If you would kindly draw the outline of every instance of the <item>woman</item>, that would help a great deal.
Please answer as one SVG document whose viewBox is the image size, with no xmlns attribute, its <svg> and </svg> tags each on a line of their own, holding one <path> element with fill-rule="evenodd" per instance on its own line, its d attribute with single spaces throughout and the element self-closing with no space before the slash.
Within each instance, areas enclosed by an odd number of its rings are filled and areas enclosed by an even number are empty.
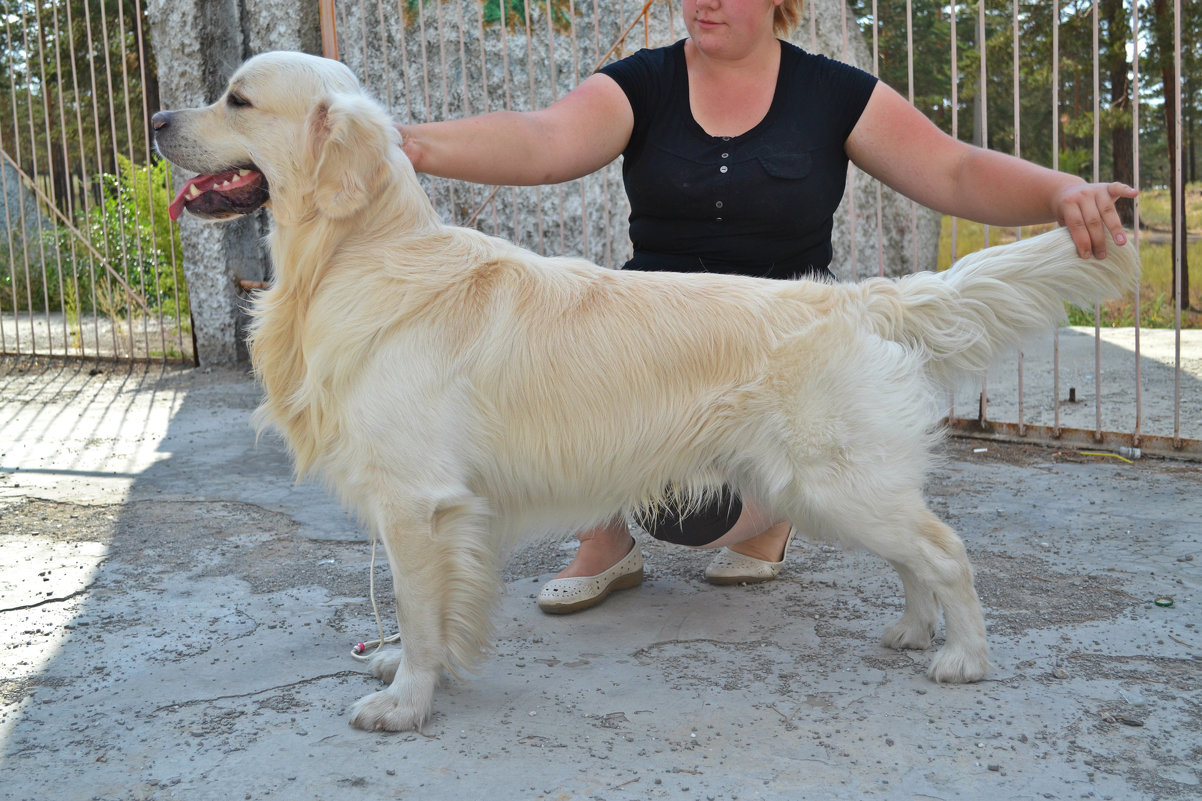
<svg viewBox="0 0 1202 801">
<path fill-rule="evenodd" d="M 489 184 L 526 185 L 562 182 L 591 173 L 623 154 L 624 181 L 631 203 L 632 269 L 732 272 L 775 278 L 814 277 L 830 279 L 832 217 L 843 193 L 847 160 L 904 195 L 939 211 L 994 225 L 1013 226 L 1055 221 L 1069 228 L 1081 257 L 1105 256 L 1108 233 L 1120 246 L 1126 241 L 1114 200 L 1138 194 L 1124 184 L 1089 184 L 1076 177 L 956 141 L 942 132 L 896 92 L 867 73 L 781 42 L 800 20 L 803 0 L 681 0 L 688 38 L 666 48 L 646 50 L 603 68 L 546 109 L 530 112 L 499 112 L 458 120 L 401 127 L 405 151 L 419 172 Z M 777 577 L 793 533 L 787 522 L 774 520 L 751 499 L 725 494 L 707 509 L 644 523 L 654 537 L 697 547 L 726 547 L 706 569 L 706 578 L 716 583 L 761 582 Z M 599 603 L 613 590 L 636 586 L 642 579 L 642 555 L 623 520 L 580 534 L 580 547 L 573 561 L 540 592 L 539 606 L 549 612 L 573 612 Z"/>
</svg>

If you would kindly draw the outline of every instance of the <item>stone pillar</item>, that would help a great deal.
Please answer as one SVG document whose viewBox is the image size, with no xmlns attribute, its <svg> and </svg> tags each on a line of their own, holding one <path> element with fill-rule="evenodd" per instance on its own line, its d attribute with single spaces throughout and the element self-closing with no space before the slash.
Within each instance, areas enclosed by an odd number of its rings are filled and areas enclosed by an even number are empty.
<svg viewBox="0 0 1202 801">
<path fill-rule="evenodd" d="M 301 0 L 151 0 L 147 4 L 150 33 L 158 62 L 161 99 L 164 109 L 199 106 L 212 102 L 222 93 L 230 75 L 247 57 L 263 50 L 289 49 L 320 53 L 320 32 L 317 3 Z M 184 265 L 188 284 L 197 357 L 202 366 L 236 364 L 247 360 L 244 342 L 245 301 L 238 288 L 238 280 L 262 281 L 268 276 L 269 262 L 263 242 L 269 220 L 262 211 L 233 222 L 211 225 L 186 216 L 179 221 Z M 177 170 L 173 176 L 177 190 L 187 178 Z"/>
</svg>

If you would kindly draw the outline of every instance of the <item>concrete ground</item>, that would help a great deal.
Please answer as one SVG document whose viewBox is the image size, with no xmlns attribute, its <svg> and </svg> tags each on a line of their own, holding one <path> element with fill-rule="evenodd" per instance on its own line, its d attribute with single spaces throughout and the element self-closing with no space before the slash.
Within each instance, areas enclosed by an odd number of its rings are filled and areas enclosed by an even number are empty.
<svg viewBox="0 0 1202 801">
<path fill-rule="evenodd" d="M 348 706 L 379 685 L 350 656 L 351 646 L 377 631 L 367 594 L 370 554 L 365 538 L 318 486 L 293 485 L 285 449 L 272 434 L 256 442 L 247 422 L 259 392 L 244 373 L 0 363 L 0 799 L 214 799 L 967 799 L 1194 799 L 1202 797 L 1202 463 L 1144 458 L 1133 463 L 1071 451 L 950 439 L 928 485 L 933 508 L 962 533 L 976 566 L 995 664 L 986 681 L 970 686 L 934 686 L 922 674 L 932 652 L 893 652 L 877 643 L 883 627 L 901 612 L 900 584 L 883 561 L 812 544 L 794 549 L 778 581 L 754 587 L 712 587 L 699 577 L 709 554 L 647 542 L 647 582 L 579 615 L 552 618 L 537 611 L 533 595 L 570 558 L 571 543 L 520 550 L 507 567 L 508 592 L 497 615 L 496 648 L 480 675 L 444 683 L 431 721 L 419 733 L 369 734 L 346 725 Z M 377 590 L 386 621 L 391 614 L 387 571 L 377 567 Z"/>
</svg>

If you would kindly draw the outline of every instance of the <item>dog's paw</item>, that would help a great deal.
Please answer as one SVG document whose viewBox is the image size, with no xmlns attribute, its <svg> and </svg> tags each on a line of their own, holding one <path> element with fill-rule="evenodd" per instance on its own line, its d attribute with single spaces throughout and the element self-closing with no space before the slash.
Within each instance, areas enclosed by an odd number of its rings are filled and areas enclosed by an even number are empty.
<svg viewBox="0 0 1202 801">
<path fill-rule="evenodd" d="M 983 644 L 978 646 L 964 647 L 945 646 L 936 656 L 927 672 L 929 678 L 938 683 L 970 683 L 980 681 L 986 674 L 990 666 L 987 647 Z"/>
<path fill-rule="evenodd" d="M 904 649 L 921 650 L 928 648 L 931 644 L 935 635 L 935 623 L 904 617 L 885 628 L 882 638 L 882 644 L 890 648 L 900 650 Z"/>
<path fill-rule="evenodd" d="M 373 655 L 367 664 L 367 671 L 372 675 L 388 683 L 392 682 L 403 659 L 403 651 L 399 649 L 380 650 Z"/>
<path fill-rule="evenodd" d="M 370 731 L 407 731 L 416 729 L 429 717 L 432 707 L 432 698 L 425 704 L 417 705 L 406 702 L 389 691 L 380 691 L 366 696 L 358 701 L 351 710 L 350 724 L 358 728 Z"/>
</svg>

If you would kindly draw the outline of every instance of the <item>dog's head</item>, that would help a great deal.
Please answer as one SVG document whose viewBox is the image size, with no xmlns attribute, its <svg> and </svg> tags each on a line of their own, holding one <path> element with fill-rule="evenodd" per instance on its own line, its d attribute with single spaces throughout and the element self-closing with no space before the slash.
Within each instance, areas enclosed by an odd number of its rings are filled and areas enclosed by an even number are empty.
<svg viewBox="0 0 1202 801">
<path fill-rule="evenodd" d="M 266 204 L 280 218 L 298 220 L 316 214 L 338 219 L 358 211 L 371 197 L 386 174 L 389 150 L 399 145 L 399 136 L 383 109 L 364 94 L 352 72 L 339 62 L 299 53 L 275 52 L 255 56 L 236 71 L 222 97 L 208 107 L 157 112 L 153 118 L 156 150 L 173 164 L 199 174 L 187 182 L 171 206 L 171 217 L 176 220 L 184 210 L 203 219 L 220 220 L 243 216 Z"/>
</svg>

